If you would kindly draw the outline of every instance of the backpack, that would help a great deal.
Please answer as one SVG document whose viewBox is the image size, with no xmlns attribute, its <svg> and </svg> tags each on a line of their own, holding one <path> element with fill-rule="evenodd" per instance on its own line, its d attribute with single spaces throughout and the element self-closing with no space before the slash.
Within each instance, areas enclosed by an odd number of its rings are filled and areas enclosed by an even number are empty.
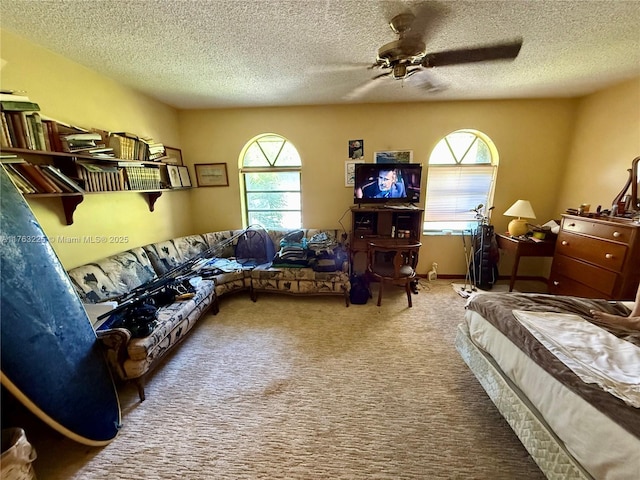
<svg viewBox="0 0 640 480">
<path fill-rule="evenodd" d="M 371 294 L 369 286 L 369 282 L 364 274 L 361 275 L 353 274 L 350 279 L 351 284 L 350 295 L 350 300 L 352 304 L 366 304 L 369 298 L 371 298 Z"/>
<path fill-rule="evenodd" d="M 254 266 L 272 262 L 275 255 L 275 248 L 273 242 L 264 228 L 259 226 L 250 226 L 239 236 L 235 251 L 235 256 L 238 263 L 248 266 Z"/>
</svg>

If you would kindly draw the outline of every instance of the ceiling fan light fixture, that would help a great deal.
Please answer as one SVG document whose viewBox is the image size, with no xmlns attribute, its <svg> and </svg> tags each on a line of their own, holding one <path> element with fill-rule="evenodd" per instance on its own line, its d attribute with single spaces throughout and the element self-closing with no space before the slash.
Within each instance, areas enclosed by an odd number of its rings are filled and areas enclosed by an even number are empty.
<svg viewBox="0 0 640 480">
<path fill-rule="evenodd" d="M 404 79 L 407 74 L 407 68 L 406 64 L 402 63 L 398 63 L 393 66 L 393 75 L 394 79 Z"/>
</svg>

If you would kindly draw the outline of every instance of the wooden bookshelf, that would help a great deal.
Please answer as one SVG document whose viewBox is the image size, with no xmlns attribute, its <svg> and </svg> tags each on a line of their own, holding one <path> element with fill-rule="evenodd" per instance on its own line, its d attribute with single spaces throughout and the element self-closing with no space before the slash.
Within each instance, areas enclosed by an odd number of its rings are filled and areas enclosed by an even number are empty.
<svg viewBox="0 0 640 480">
<path fill-rule="evenodd" d="M 126 162 L 135 165 L 147 165 L 166 170 L 166 164 L 159 162 L 125 160 L 116 158 L 106 158 L 72 153 L 35 150 L 19 148 L 3 148 L 1 152 L 14 154 L 31 164 L 42 165 L 53 164 L 68 176 L 77 177 L 77 169 L 82 168 L 79 164 L 84 161 L 99 165 L 116 166 L 126 169 Z M 91 195 L 117 193 L 136 193 L 141 194 L 145 197 L 150 212 L 154 212 L 156 200 L 166 191 L 185 190 L 191 187 L 165 188 L 161 184 L 160 188 L 142 189 L 131 189 L 128 180 L 125 188 L 113 188 L 109 190 L 93 191 L 86 191 L 82 193 L 22 193 L 26 199 L 40 199 L 55 198 L 59 199 L 62 205 L 67 225 L 72 225 L 74 213 L 86 195 Z"/>
</svg>

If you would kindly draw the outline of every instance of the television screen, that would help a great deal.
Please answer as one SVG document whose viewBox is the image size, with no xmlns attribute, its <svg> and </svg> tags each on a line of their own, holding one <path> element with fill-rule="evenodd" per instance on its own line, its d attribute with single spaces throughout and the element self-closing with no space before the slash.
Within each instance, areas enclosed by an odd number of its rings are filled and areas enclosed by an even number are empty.
<svg viewBox="0 0 640 480">
<path fill-rule="evenodd" d="M 416 204 L 420 202 L 420 190 L 422 166 L 418 164 L 378 164 L 364 163 L 355 165 L 354 203 L 411 203 Z"/>
</svg>

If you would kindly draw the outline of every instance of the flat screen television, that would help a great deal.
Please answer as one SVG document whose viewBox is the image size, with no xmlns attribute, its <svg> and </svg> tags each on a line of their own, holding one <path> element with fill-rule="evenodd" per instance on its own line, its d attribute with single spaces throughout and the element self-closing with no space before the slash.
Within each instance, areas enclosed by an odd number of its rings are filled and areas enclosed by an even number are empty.
<svg viewBox="0 0 640 480">
<path fill-rule="evenodd" d="M 422 168 L 421 164 L 381 164 L 364 163 L 355 165 L 354 204 L 380 203 L 401 204 L 405 203 L 418 204 L 420 200 L 420 192 Z"/>
</svg>

